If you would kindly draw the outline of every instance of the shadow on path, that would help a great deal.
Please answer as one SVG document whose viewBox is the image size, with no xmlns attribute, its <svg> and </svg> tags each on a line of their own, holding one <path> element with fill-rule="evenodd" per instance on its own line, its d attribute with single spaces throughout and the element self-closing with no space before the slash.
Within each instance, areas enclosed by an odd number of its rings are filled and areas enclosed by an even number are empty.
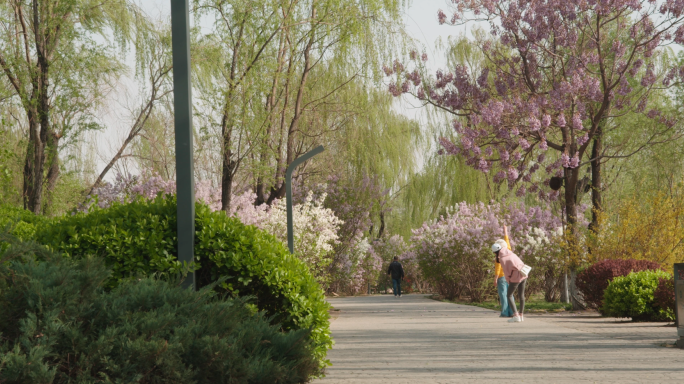
<svg viewBox="0 0 684 384">
<path fill-rule="evenodd" d="M 340 315 L 331 324 L 335 345 L 329 356 L 333 366 L 327 369 L 327 377 L 315 383 L 477 383 L 512 381 L 529 383 L 592 382 L 601 383 L 616 382 L 661 383 L 684 382 L 684 351 L 575 329 L 533 316 L 526 316 L 524 323 L 509 323 L 492 310 L 431 300 L 423 295 L 404 295 L 401 299 L 386 295 L 330 299 Z M 594 324 L 598 327 L 608 327 L 606 322 Z M 670 327 L 674 339 L 676 331 Z M 572 322 L 581 320 L 573 317 Z"/>
</svg>

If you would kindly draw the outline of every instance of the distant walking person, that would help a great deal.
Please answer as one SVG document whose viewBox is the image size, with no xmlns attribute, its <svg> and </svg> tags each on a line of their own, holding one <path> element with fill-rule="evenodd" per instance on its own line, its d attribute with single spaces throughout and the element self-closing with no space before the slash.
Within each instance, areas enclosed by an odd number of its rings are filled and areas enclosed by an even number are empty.
<svg viewBox="0 0 684 384">
<path fill-rule="evenodd" d="M 401 281 L 404 277 L 404 273 L 403 268 L 401 264 L 398 260 L 398 256 L 394 256 L 394 261 L 390 263 L 387 274 L 391 276 L 393 284 L 393 292 L 395 297 L 401 297 Z"/>
</svg>

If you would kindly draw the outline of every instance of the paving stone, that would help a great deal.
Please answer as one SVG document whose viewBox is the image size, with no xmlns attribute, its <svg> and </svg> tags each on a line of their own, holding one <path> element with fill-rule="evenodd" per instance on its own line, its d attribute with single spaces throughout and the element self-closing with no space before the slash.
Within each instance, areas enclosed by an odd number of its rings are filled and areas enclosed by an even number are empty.
<svg viewBox="0 0 684 384">
<path fill-rule="evenodd" d="M 634 323 L 599 317 L 595 314 L 565 315 L 527 315 L 523 323 L 509 323 L 492 310 L 431 300 L 424 295 L 405 295 L 401 298 L 385 295 L 330 299 L 331 304 L 338 310 L 331 324 L 335 345 L 328 355 L 333 365 L 327 369 L 327 377 L 314 383 L 322 384 L 345 383 L 487 383 L 510 381 L 528 383 L 684 383 L 684 349 L 661 347 L 664 342 L 672 343 L 676 337 L 676 328 L 650 323 Z"/>
</svg>

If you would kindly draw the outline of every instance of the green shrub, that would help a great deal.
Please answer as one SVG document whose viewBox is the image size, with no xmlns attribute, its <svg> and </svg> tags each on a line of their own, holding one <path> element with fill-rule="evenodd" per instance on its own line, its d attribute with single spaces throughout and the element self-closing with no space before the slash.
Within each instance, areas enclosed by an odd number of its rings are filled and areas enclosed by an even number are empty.
<svg viewBox="0 0 684 384">
<path fill-rule="evenodd" d="M 100 258 L 71 259 L 53 256 L 39 263 L 29 259 L 22 262 L 15 260 L 0 267 L 0 376 L 0 383 L 176 383 L 303 383 L 320 370 L 305 330 L 283 332 L 278 325 L 270 325 L 263 313 L 252 312 L 241 299 L 223 299 L 208 286 L 196 293 L 154 278 L 125 279 L 113 290 L 106 290 L 104 285 L 111 275 Z"/>
<path fill-rule="evenodd" d="M 229 278 L 221 285 L 230 291 L 243 295 L 255 296 L 257 307 L 271 315 L 287 329 L 309 329 L 316 348 L 317 358 L 324 364 L 327 350 L 333 346 L 329 328 L 329 305 L 326 301 L 323 290 L 305 263 L 290 253 L 284 244 L 272 235 L 253 226 L 244 225 L 236 218 L 227 216 L 222 212 L 211 212 L 209 208 L 203 205 L 197 205 L 197 230 L 195 251 L 203 265 L 197 272 L 198 282 L 202 285 L 215 280 L 220 276 Z"/>
<path fill-rule="evenodd" d="M 325 300 L 323 291 L 305 264 L 289 253 L 286 247 L 273 236 L 252 226 L 246 226 L 237 219 L 228 217 L 222 212 L 212 212 L 205 205 L 196 204 L 195 257 L 198 265 L 197 276 L 198 286 L 206 286 L 224 277 L 220 288 L 241 296 L 251 295 L 257 308 L 264 311 L 287 330 L 308 329 L 315 348 L 316 358 L 324 365 L 327 350 L 333 346 L 329 328 L 328 304 Z M 158 272 L 173 274 L 183 269 L 177 260 L 176 217 L 176 197 L 168 196 L 149 200 L 137 200 L 128 204 L 116 204 L 106 209 L 96 209 L 87 214 L 62 217 L 37 235 L 38 240 L 72 257 L 81 258 L 90 255 L 102 255 L 113 272 L 107 286 L 114 287 L 125 277 Z"/>
<path fill-rule="evenodd" d="M 27 241 L 35 238 L 38 227 L 43 224 L 48 223 L 50 220 L 42 216 L 38 216 L 31 212 L 18 207 L 7 205 L 0 205 L 0 231 L 4 232 L 9 231 L 10 234 L 21 240 Z M 3 243 L 0 243 L 0 251 L 5 249 L 7 245 Z"/>
<path fill-rule="evenodd" d="M 602 310 L 605 315 L 617 317 L 630 317 L 634 320 L 648 320 L 659 321 L 668 320 L 666 312 L 657 306 L 655 302 L 654 295 L 659 283 L 659 278 L 670 278 L 669 274 L 661 270 L 645 270 L 647 271 L 633 272 L 625 276 L 619 276 L 614 278 L 609 284 L 604 293 L 603 307 Z"/>
<path fill-rule="evenodd" d="M 80 213 L 55 219 L 53 223 L 41 229 L 36 236 L 37 241 L 69 256 L 80 257 L 95 255 L 105 258 L 107 265 L 112 271 L 112 276 L 107 285 L 112 288 L 122 279 L 128 276 L 147 275 L 157 272 L 175 274 L 182 270 L 182 264 L 177 260 L 176 215 L 176 206 L 175 199 L 159 197 L 152 201 L 141 199 L 125 204 L 114 204 L 108 209 L 94 209 L 88 213 Z"/>
</svg>

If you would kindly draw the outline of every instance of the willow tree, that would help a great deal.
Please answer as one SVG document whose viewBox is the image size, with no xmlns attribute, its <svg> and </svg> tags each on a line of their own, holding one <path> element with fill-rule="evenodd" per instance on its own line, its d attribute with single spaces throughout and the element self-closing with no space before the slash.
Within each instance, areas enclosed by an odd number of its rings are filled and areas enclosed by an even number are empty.
<svg viewBox="0 0 684 384">
<path fill-rule="evenodd" d="M 349 195 L 350 199 L 358 200 L 358 202 L 348 201 L 347 204 L 363 205 L 369 216 L 370 227 L 363 227 L 364 231 L 369 231 L 369 236 L 381 238 L 386 231 L 389 221 L 386 216 L 390 209 L 396 206 L 396 199 L 412 178 L 419 166 L 416 155 L 425 141 L 425 136 L 418 122 L 398 113 L 391 97 L 376 88 L 365 86 L 362 81 L 354 81 L 336 96 L 335 100 L 326 104 L 328 121 L 322 120 L 316 124 L 331 127 L 331 133 L 324 138 L 328 153 L 316 162 L 319 170 L 324 168 L 326 175 L 334 175 L 339 185 L 348 185 L 358 192 Z M 372 187 L 375 183 L 385 193 L 376 193 Z"/>
<path fill-rule="evenodd" d="M 369 67 L 377 66 L 382 45 L 388 38 L 378 30 L 397 24 L 401 4 L 374 0 L 357 1 L 341 0 L 238 1 L 220 0 L 201 0 L 196 3 L 198 12 L 214 21 L 212 31 L 206 35 L 206 41 L 213 41 L 215 49 L 206 71 L 202 71 L 201 99 L 206 126 L 220 136 L 222 201 L 225 210 L 230 204 L 231 189 L 241 166 L 250 163 L 249 173 L 255 174 L 257 202 L 270 202 L 285 195 L 284 172 L 288 165 L 297 157 L 317 144 L 316 138 L 335 128 L 320 119 L 322 109 L 358 76 L 374 72 Z"/>
<path fill-rule="evenodd" d="M 95 188 L 100 186 L 108 172 L 116 165 L 119 160 L 129 155 L 136 156 L 146 172 L 163 175 L 167 180 L 175 171 L 175 154 L 172 149 L 174 145 L 174 133 L 167 130 L 173 126 L 173 110 L 169 108 L 172 103 L 171 97 L 173 89 L 172 72 L 171 27 L 168 23 L 155 23 L 144 17 L 136 23 L 135 47 L 135 76 L 141 103 L 130 111 L 132 122 L 127 133 L 116 152 L 104 167 L 86 193 L 91 194 Z M 158 110 L 161 103 L 162 110 Z"/>
<path fill-rule="evenodd" d="M 122 67 L 107 42 L 112 36 L 119 42 L 124 42 L 130 35 L 136 8 L 126 0 L 93 1 L 89 0 L 10 0 L 0 3 L 0 24 L 2 28 L 0 43 L 0 68 L 25 116 L 27 150 L 24 161 L 22 194 L 25 208 L 39 214 L 43 208 L 45 191 L 53 190 L 59 174 L 59 151 L 60 141 L 77 135 L 85 130 L 97 127 L 97 120 L 93 114 L 93 107 L 103 100 L 104 91 L 112 77 L 121 71 Z"/>
</svg>

